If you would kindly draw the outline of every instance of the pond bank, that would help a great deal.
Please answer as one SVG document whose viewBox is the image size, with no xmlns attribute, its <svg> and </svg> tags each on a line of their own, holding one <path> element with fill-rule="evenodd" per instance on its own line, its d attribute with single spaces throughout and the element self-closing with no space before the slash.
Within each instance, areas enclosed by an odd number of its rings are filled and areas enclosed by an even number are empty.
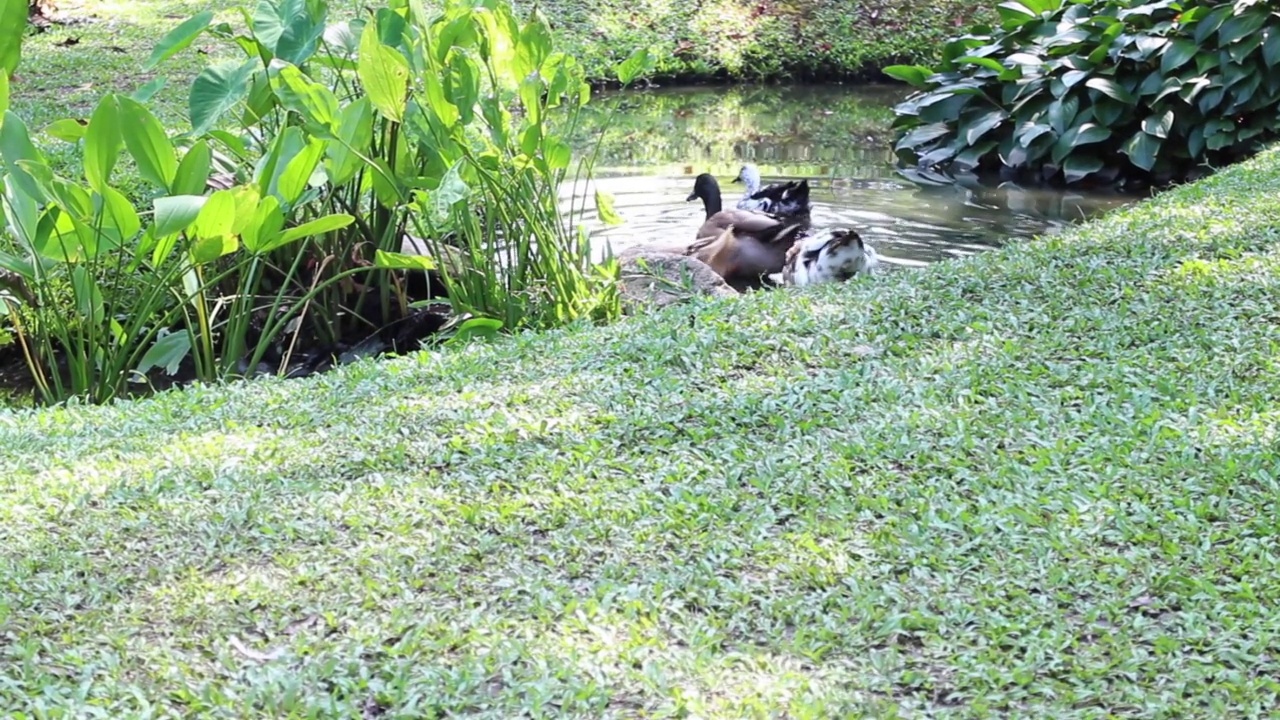
<svg viewBox="0 0 1280 720">
<path fill-rule="evenodd" d="M 886 81 L 880 69 L 894 63 L 934 62 L 944 39 L 960 34 L 974 22 L 994 19 L 994 5 L 973 0 L 943 0 L 927 4 L 914 0 L 879 0 L 874 2 L 839 0 L 708 0 L 704 2 L 638 3 L 631 0 L 545 0 L 538 4 L 594 79 L 611 79 L 611 67 L 639 47 L 652 46 L 660 57 L 654 79 L 666 84 L 717 80 L 765 80 Z"/>
<path fill-rule="evenodd" d="M 1156 716 L 1245 715 L 1276 704 L 1272 609 L 1280 600 L 1274 480 L 1280 337 L 1280 154 L 1275 151 L 1047 239 L 876 280 L 687 305 L 605 326 L 529 334 L 450 352 L 354 365 L 300 381 L 263 380 L 163 394 L 145 401 L 0 414 L 0 565 L 8 666 L 21 669 L 0 692 L 4 715 L 26 711 L 34 698 L 65 713 L 228 715 L 524 714 L 552 706 L 559 715 L 697 714 L 704 717 L 889 715 L 891 711 L 1075 717 L 1085 708 L 1137 708 Z"/>
</svg>

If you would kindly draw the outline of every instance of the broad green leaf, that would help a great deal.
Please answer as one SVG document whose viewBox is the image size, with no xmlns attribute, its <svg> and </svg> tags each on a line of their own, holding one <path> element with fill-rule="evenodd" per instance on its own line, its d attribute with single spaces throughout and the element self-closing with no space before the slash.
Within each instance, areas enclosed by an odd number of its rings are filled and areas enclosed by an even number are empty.
<svg viewBox="0 0 1280 720">
<path fill-rule="evenodd" d="M 1162 139 L 1169 137 L 1169 131 L 1174 125 L 1174 111 L 1166 109 L 1165 114 L 1157 118 L 1156 115 L 1150 115 L 1142 120 L 1142 131 Z"/>
<path fill-rule="evenodd" d="M 1030 145 L 1032 141 L 1046 133 L 1051 133 L 1052 129 L 1048 124 L 1026 122 L 1021 124 L 1015 132 L 1015 138 L 1018 144 L 1024 148 Z"/>
<path fill-rule="evenodd" d="M 199 195 L 204 193 L 207 188 L 212 165 L 212 152 L 205 140 L 200 140 L 191 147 L 186 153 L 179 164 L 170 190 L 173 195 Z"/>
<path fill-rule="evenodd" d="M 1268 68 L 1274 68 L 1280 61 L 1280 28 L 1274 27 L 1270 27 L 1263 30 L 1266 34 L 1266 38 L 1263 44 L 1263 58 Z"/>
<path fill-rule="evenodd" d="M 119 247 L 133 240 L 141 230 L 141 222 L 133 204 L 122 192 L 107 186 L 103 193 L 95 198 L 100 208 L 100 226 L 106 243 L 104 247 Z"/>
<path fill-rule="evenodd" d="M 261 254 L 268 251 L 268 246 L 279 237 L 284 224 L 284 218 L 279 202 L 275 196 L 269 195 L 261 199 L 250 220 L 246 225 L 241 235 L 241 240 L 244 246 L 250 253 Z"/>
<path fill-rule="evenodd" d="M 988 140 L 968 148 L 958 154 L 952 159 L 951 164 L 955 169 L 962 171 L 969 171 L 977 167 L 981 162 L 983 157 L 997 147 L 998 143 Z"/>
<path fill-rule="evenodd" d="M 973 56 L 962 56 L 953 60 L 957 64 L 972 64 L 981 66 L 999 73 L 1004 72 L 1005 68 L 999 61 L 993 58 Z"/>
<path fill-rule="evenodd" d="M 359 154 L 369 154 L 372 138 L 373 111 L 368 97 L 362 97 L 343 108 L 338 123 L 337 139 L 327 144 L 326 168 L 331 182 L 336 186 L 345 185 L 365 163 Z"/>
<path fill-rule="evenodd" d="M 649 47 L 645 46 L 635 50 L 623 61 L 615 67 L 615 73 L 620 83 L 624 86 L 629 85 L 635 80 L 648 74 L 656 66 L 657 58 Z M 894 75 L 889 71 L 894 67 L 905 67 L 903 66 L 893 66 L 885 69 L 886 74 Z"/>
<path fill-rule="evenodd" d="M 1162 143 L 1161 139 L 1141 130 L 1133 134 L 1124 144 L 1121 150 L 1128 156 L 1131 163 L 1144 170 L 1150 170 L 1154 166 L 1157 155 Z"/>
<path fill-rule="evenodd" d="M 187 47 L 205 31 L 215 14 L 210 9 L 196 14 L 168 32 L 155 47 L 149 58 L 142 68 L 144 72 L 152 69 L 161 62 L 179 52 Z"/>
<path fill-rule="evenodd" d="M 160 90 L 167 84 L 167 78 L 163 76 L 158 76 L 140 86 L 128 96 L 141 103 L 147 102 Z"/>
<path fill-rule="evenodd" d="M 473 21 L 471 13 L 464 11 L 453 11 L 454 17 L 447 22 L 441 24 L 438 36 L 433 39 L 435 61 L 441 65 L 447 64 L 448 54 L 455 48 L 462 49 L 473 46 L 477 42 L 476 25 Z"/>
<path fill-rule="evenodd" d="M 35 280 L 36 276 L 36 269 L 35 263 L 27 259 L 8 253 L 0 251 L 0 268 L 21 276 L 25 280 Z"/>
<path fill-rule="evenodd" d="M 71 118 L 65 118 L 52 122 L 43 129 L 46 134 L 69 143 L 77 143 L 86 136 L 87 123 Z"/>
<path fill-rule="evenodd" d="M 192 85 L 189 98 L 189 109 L 190 119 L 195 135 L 202 135 L 212 130 L 224 114 L 239 103 L 248 94 L 250 81 L 260 64 L 255 58 L 244 62 L 232 61 L 219 63 L 205 68 L 197 77 Z"/>
<path fill-rule="evenodd" d="M 339 114 L 339 103 L 333 92 L 306 76 L 295 65 L 285 64 L 279 60 L 272 60 L 272 86 L 283 107 L 298 114 L 306 121 L 308 130 L 324 137 L 330 137 L 335 133 Z"/>
<path fill-rule="evenodd" d="M 481 73 L 480 69 L 465 50 L 454 53 L 451 57 L 444 84 L 446 94 L 458 111 L 461 122 L 465 125 L 470 124 L 474 116 L 476 104 L 479 98 Z"/>
<path fill-rule="evenodd" d="M 162 125 L 149 110 L 130 97 L 118 97 L 121 133 L 126 147 L 134 159 L 139 172 L 144 178 L 166 191 L 171 187 L 178 168 L 178 164 L 173 146 Z"/>
<path fill-rule="evenodd" d="M 1010 54 L 1007 58 L 1008 61 L 1016 65 L 1039 66 L 1044 64 L 1045 60 L 1040 56 L 1032 53 L 1020 52 Z"/>
<path fill-rule="evenodd" d="M 301 197 L 324 154 L 326 143 L 321 139 L 304 134 L 299 127 L 291 127 L 276 138 L 279 148 L 273 175 L 266 186 L 268 194 L 276 195 L 283 205 L 290 206 Z"/>
<path fill-rule="evenodd" d="M 1085 85 L 1121 102 L 1128 103 L 1133 103 L 1135 99 L 1130 92 L 1113 80 L 1103 77 L 1094 77 L 1086 81 Z"/>
<path fill-rule="evenodd" d="M 1263 25 L 1272 14 L 1267 11 L 1260 11 L 1256 8 L 1253 9 L 1245 9 L 1242 14 L 1234 15 L 1223 22 L 1218 33 L 1218 38 L 1220 46 L 1227 46 L 1259 31 Z"/>
<path fill-rule="evenodd" d="M 473 317 L 461 323 L 448 340 L 445 341 L 444 346 L 458 346 L 481 339 L 491 339 L 497 336 L 503 326 L 503 322 L 494 318 L 478 317 Z"/>
<path fill-rule="evenodd" d="M 1133 113 L 1133 108 L 1107 98 L 1101 98 L 1092 106 L 1092 119 L 1104 127 L 1111 127 L 1117 124 L 1121 118 Z M 1083 113 L 1076 119 L 1080 122 L 1087 121 Z"/>
<path fill-rule="evenodd" d="M 932 69 L 919 65 L 891 65 L 883 69 L 884 74 L 907 83 L 918 88 L 923 88 L 928 86 L 927 80 L 933 73 Z"/>
<path fill-rule="evenodd" d="M 56 206 L 50 206 L 40 217 L 36 233 L 33 238 L 33 250 L 42 257 L 59 262 L 71 262 L 78 261 L 85 255 L 84 240 L 71 216 Z"/>
<path fill-rule="evenodd" d="M 460 120 L 461 115 L 446 94 L 442 80 L 439 76 L 432 74 L 424 78 L 424 88 L 428 107 L 438 126 L 448 131 Z M 538 108 L 534 106 L 535 114 Z M 535 121 L 531 118 L 531 122 Z"/>
<path fill-rule="evenodd" d="M 110 93 L 102 97 L 92 115 L 86 130 L 84 154 L 84 174 L 91 188 L 100 192 L 109 184 L 110 175 L 118 159 L 122 143 L 120 128 L 120 118 L 115 96 Z"/>
<path fill-rule="evenodd" d="M 6 82 L 13 74 L 21 61 L 21 45 L 26 32 L 31 3 L 17 0 L 0 0 L 0 51 L 0 74 L 4 75 Z M 1 113 L 8 108 L 0 108 Z"/>
<path fill-rule="evenodd" d="M 1249 63 L 1253 54 L 1261 43 L 1263 38 L 1260 32 L 1254 33 L 1234 43 L 1228 47 L 1228 56 L 1236 63 L 1240 64 Z"/>
<path fill-rule="evenodd" d="M 363 29 L 357 66 L 357 73 L 366 93 L 373 105 L 383 117 L 396 122 L 403 121 L 409 72 L 407 63 L 401 54 L 381 43 L 376 25 L 368 24 Z"/>
<path fill-rule="evenodd" d="M 195 221 L 209 197 L 202 195 L 171 195 L 167 197 L 156 197 L 151 207 L 155 209 L 153 229 L 157 237 L 164 237 L 184 231 Z"/>
<path fill-rule="evenodd" d="M 547 138 L 544 144 L 544 154 L 549 167 L 553 170 L 559 170 L 567 168 L 571 161 L 571 148 L 564 142 L 555 138 Z"/>
<path fill-rule="evenodd" d="M 1231 16 L 1234 8 L 1230 4 L 1218 7 L 1194 24 L 1194 40 L 1197 45 L 1203 45 L 1209 36 L 1216 32 L 1227 18 Z"/>
<path fill-rule="evenodd" d="M 350 225 L 354 220 L 353 216 L 346 214 L 330 214 L 289 229 L 280 235 L 277 240 L 268 244 L 267 251 L 283 246 L 302 238 L 311 236 L 324 234 Z"/>
<path fill-rule="evenodd" d="M 947 124 L 940 122 L 920 126 L 913 129 L 902 137 L 895 145 L 895 149 L 914 149 L 949 134 L 952 130 Z"/>
<path fill-rule="evenodd" d="M 1081 81 L 1085 79 L 1090 75 L 1090 71 L 1076 70 L 1070 70 L 1063 74 L 1061 80 L 1066 87 L 1070 88 L 1077 84 Z"/>
<path fill-rule="evenodd" d="M 1000 109 L 994 109 L 980 115 L 968 122 L 962 123 L 961 128 L 966 145 L 972 145 L 990 130 L 998 126 L 1007 117 L 1007 113 Z"/>
<path fill-rule="evenodd" d="M 275 57 L 296 65 L 301 65 L 314 54 L 325 29 L 324 19 L 327 11 L 327 3 L 312 3 L 305 0 L 260 0 L 252 20 L 253 36 Z"/>
<path fill-rule="evenodd" d="M 1053 162 L 1060 163 L 1076 148 L 1082 145 L 1096 143 L 1105 140 L 1111 136 L 1111 129 L 1087 122 L 1070 128 L 1054 144 L 1052 152 Z"/>
<path fill-rule="evenodd" d="M 0 124 L 3 124 L 3 119 L 9 108 L 10 102 L 10 83 L 8 73 L 0 71 Z M 6 2 L 11 2 L 14 0 L 0 0 Z"/>
<path fill-rule="evenodd" d="M 598 215 L 601 221 L 607 225 L 620 225 L 624 223 L 623 218 L 616 212 L 614 204 L 615 200 L 613 195 L 607 192 L 597 189 L 594 194 L 594 197 Z"/>
<path fill-rule="evenodd" d="M 221 236 L 200 237 L 191 244 L 190 252 L 192 261 L 197 264 L 204 264 L 212 262 L 220 258 L 235 252 L 238 248 L 238 239 L 234 236 L 219 235 Z"/>
<path fill-rule="evenodd" d="M 427 256 L 398 253 L 380 250 L 375 250 L 374 266 L 380 268 L 403 270 L 417 270 L 425 272 L 436 269 L 437 265 L 433 258 Z"/>
<path fill-rule="evenodd" d="M 228 190 L 220 191 L 230 194 L 235 204 L 234 217 L 229 231 L 229 235 L 239 235 L 251 221 L 262 199 L 257 186 L 252 184 L 234 186 Z"/>
<path fill-rule="evenodd" d="M 39 208 L 36 198 L 23 191 L 17 177 L 12 174 L 3 177 L 3 197 L 0 201 L 0 207 L 3 211 L 7 229 L 14 239 L 20 242 L 28 249 L 34 248 L 39 218 Z"/>
<path fill-rule="evenodd" d="M 448 168 L 441 178 L 440 182 L 436 189 L 428 193 L 424 192 L 416 192 L 415 197 L 420 211 L 427 215 L 432 224 L 439 225 L 447 221 L 450 209 L 457 203 L 467 200 L 470 195 L 470 189 L 459 173 L 463 162 L 459 161 Z"/>
<path fill-rule="evenodd" d="M 1073 96 L 1054 101 L 1048 106 L 1047 118 L 1051 127 L 1060 135 L 1073 123 L 1078 111 L 1079 99 Z"/>
<path fill-rule="evenodd" d="M 400 180 L 384 158 L 377 157 L 373 159 L 373 166 L 365 176 L 371 186 L 376 200 L 386 208 L 396 208 L 404 199 L 404 189 Z"/>
<path fill-rule="evenodd" d="M 515 53 L 515 72 L 518 79 L 523 80 L 529 75 L 538 71 L 550 53 L 553 45 L 549 30 L 545 23 L 536 17 L 525 24 L 520 33 Z M 638 54 L 632 52 L 632 56 L 621 64 L 624 65 Z M 621 81 L 623 69 L 620 64 L 618 70 Z M 643 53 L 637 62 L 643 63 Z M 640 53 L 648 49 L 643 48 Z"/>
<path fill-rule="evenodd" d="M 227 236 L 232 234 L 238 208 L 235 195 L 231 190 L 220 190 L 209 196 L 197 213 L 192 230 L 198 236 L 208 238 Z"/>
<path fill-rule="evenodd" d="M 153 368 L 163 368 L 167 374 L 172 375 L 177 373 L 183 360 L 191 351 L 191 336 L 186 330 L 159 333 L 154 343 L 143 356 L 134 371 L 144 374 Z"/>
</svg>

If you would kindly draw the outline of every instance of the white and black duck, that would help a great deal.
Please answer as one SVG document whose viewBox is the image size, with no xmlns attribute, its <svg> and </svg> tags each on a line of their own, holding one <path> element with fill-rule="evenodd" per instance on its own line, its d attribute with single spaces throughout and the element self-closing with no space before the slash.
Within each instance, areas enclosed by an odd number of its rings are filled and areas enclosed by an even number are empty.
<svg viewBox="0 0 1280 720">
<path fill-rule="evenodd" d="M 858 233 L 850 229 L 839 228 L 825 231 L 801 239 L 788 250 L 782 272 L 771 275 L 769 279 L 778 284 L 796 286 L 802 286 L 849 280 L 859 274 L 871 274 L 879 263 L 879 258 L 874 249 L 867 245 Z"/>
<path fill-rule="evenodd" d="M 743 197 L 736 203 L 739 209 L 763 212 L 783 218 L 808 216 L 811 212 L 810 191 L 807 179 L 798 181 L 789 181 L 761 186 L 761 176 L 758 168 L 752 163 L 743 164 L 734 182 L 742 182 L 745 186 Z"/>
</svg>

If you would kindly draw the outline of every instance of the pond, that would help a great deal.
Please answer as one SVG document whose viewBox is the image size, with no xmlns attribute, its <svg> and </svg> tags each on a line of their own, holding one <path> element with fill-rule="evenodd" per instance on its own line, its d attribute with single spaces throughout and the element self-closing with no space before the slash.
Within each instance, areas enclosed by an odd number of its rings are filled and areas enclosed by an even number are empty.
<svg viewBox="0 0 1280 720">
<path fill-rule="evenodd" d="M 708 171 L 719 179 L 727 208 L 740 197 L 742 185 L 731 183 L 743 161 L 755 162 L 767 181 L 809 178 L 815 228 L 850 225 L 872 243 L 888 266 L 916 266 L 991 249 L 1011 240 L 1054 232 L 1072 223 L 1139 199 L 1132 195 L 1020 187 L 1011 183 L 983 185 L 974 180 L 934 186 L 910 181 L 895 170 L 891 142 L 892 106 L 908 94 L 909 88 L 885 85 L 804 85 L 671 88 L 600 93 L 586 108 L 573 142 L 577 151 L 587 151 L 603 131 L 593 185 L 566 183 L 561 196 L 566 207 L 572 195 L 579 208 L 586 194 L 585 220 L 598 258 L 608 242 L 615 252 L 634 245 L 685 235 L 690 239 L 704 217 L 700 201 L 685 202 L 697 174 Z M 614 195 L 624 225 L 608 227 L 599 222 L 590 198 L 596 187 Z"/>
</svg>

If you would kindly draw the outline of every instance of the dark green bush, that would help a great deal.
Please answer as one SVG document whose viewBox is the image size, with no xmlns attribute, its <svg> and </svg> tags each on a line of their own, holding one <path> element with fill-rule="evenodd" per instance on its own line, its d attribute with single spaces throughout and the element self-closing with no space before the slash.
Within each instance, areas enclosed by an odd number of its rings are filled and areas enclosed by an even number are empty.
<svg viewBox="0 0 1280 720">
<path fill-rule="evenodd" d="M 1000 27 L 981 27 L 946 44 L 939 68 L 895 65 L 884 71 L 921 89 L 895 108 L 896 150 L 900 160 L 922 170 L 973 171 L 1072 183 L 1167 183 L 1249 156 L 1275 137 L 1280 124 L 1280 74 L 1272 71 L 1280 61 L 1280 20 L 1276 3 L 1239 0 L 1224 3 L 1099 1 L 1013 0 L 999 5 Z"/>
</svg>

